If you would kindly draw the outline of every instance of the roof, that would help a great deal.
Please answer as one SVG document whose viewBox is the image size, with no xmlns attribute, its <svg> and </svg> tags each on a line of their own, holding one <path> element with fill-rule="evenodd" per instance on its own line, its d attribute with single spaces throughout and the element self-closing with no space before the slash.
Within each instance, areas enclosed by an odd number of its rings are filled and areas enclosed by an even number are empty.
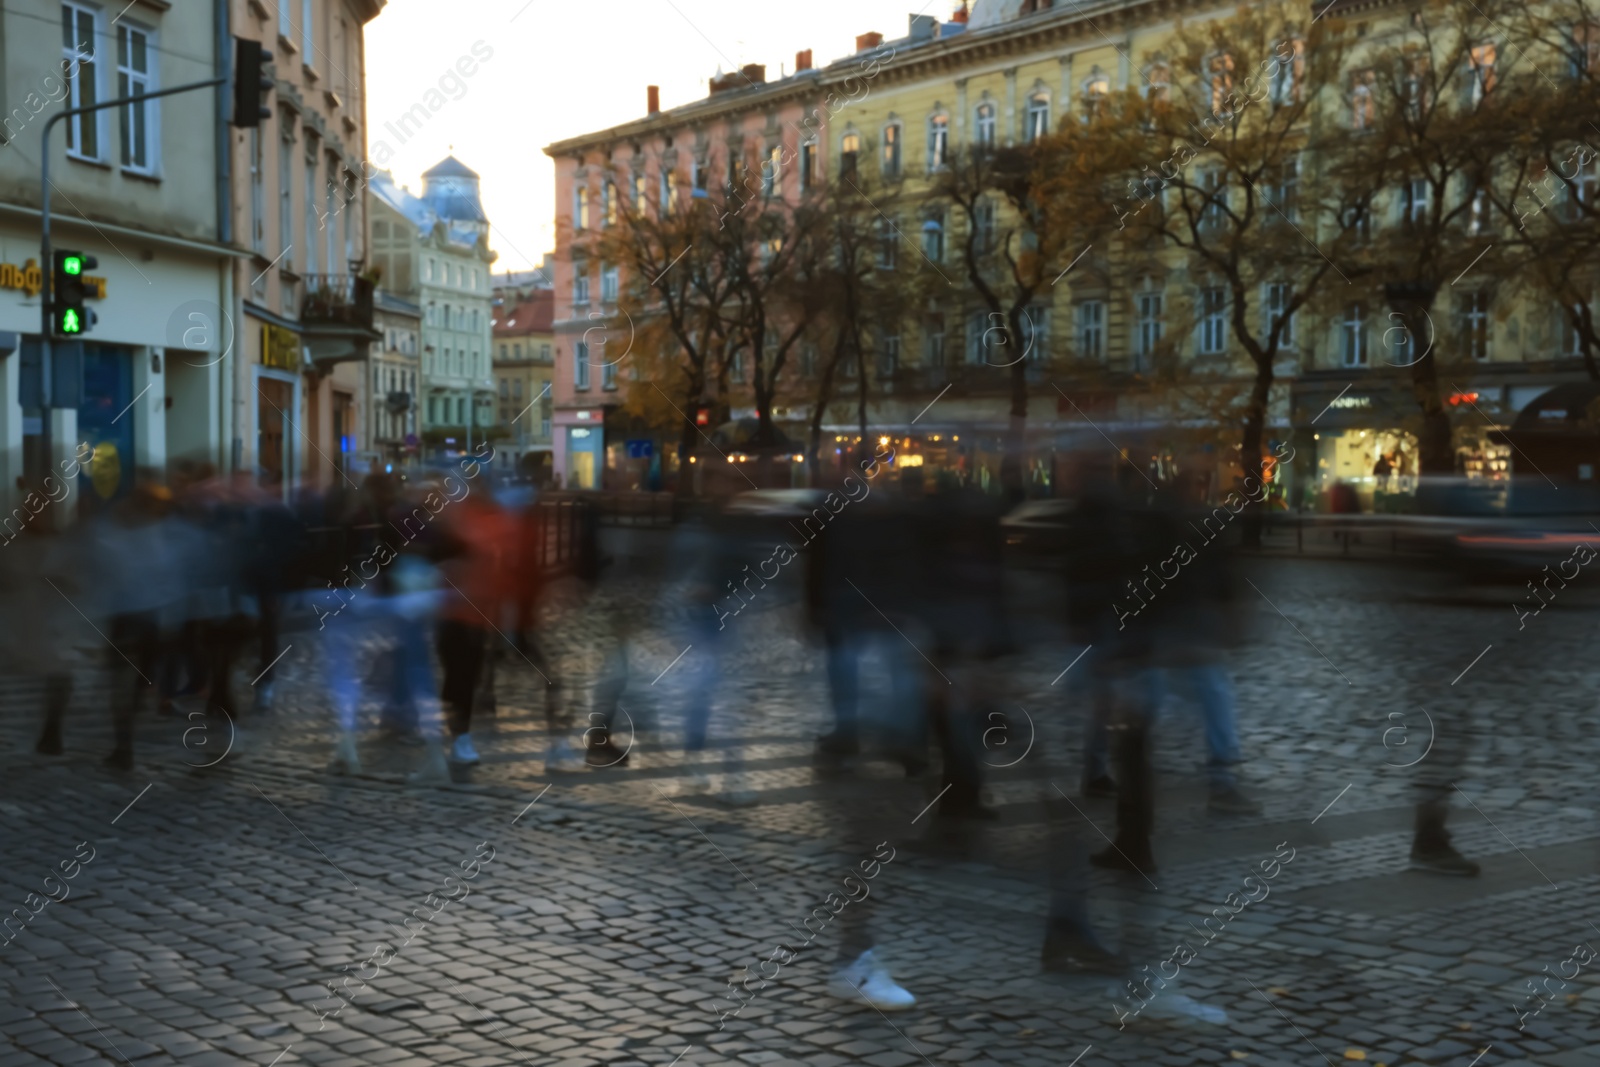
<svg viewBox="0 0 1600 1067">
<path fill-rule="evenodd" d="M 526 300 L 505 311 L 502 318 L 493 322 L 493 337 L 523 336 L 531 334 L 544 334 L 553 332 L 554 290 L 541 290 L 535 292 Z"/>
<path fill-rule="evenodd" d="M 471 220 L 458 221 L 438 211 L 434 202 L 419 198 L 394 183 L 390 172 L 384 171 L 376 174 L 369 183 L 371 193 L 414 225 L 419 235 L 425 238 L 433 233 L 436 226 L 443 224 L 447 240 L 465 250 L 470 250 L 478 245 L 480 233 Z"/>
<path fill-rule="evenodd" d="M 422 178 L 427 179 L 445 177 L 456 177 L 478 179 L 480 175 L 462 163 L 451 154 L 440 162 L 422 174 Z"/>
</svg>

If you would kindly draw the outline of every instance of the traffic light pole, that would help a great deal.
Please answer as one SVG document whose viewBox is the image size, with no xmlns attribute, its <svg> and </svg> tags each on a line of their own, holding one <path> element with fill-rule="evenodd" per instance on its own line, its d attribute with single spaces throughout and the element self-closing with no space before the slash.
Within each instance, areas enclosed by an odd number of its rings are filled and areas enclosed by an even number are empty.
<svg viewBox="0 0 1600 1067">
<path fill-rule="evenodd" d="M 226 84 L 231 79 L 223 77 L 174 87 L 150 93 L 132 95 L 82 107 L 67 109 L 52 115 L 45 123 L 42 132 L 41 155 L 41 271 L 40 400 L 41 406 L 40 441 L 44 469 L 47 473 L 52 467 L 52 417 L 53 353 L 52 348 L 53 252 L 51 238 L 51 195 L 49 138 L 52 128 L 59 121 L 105 109 Z"/>
</svg>

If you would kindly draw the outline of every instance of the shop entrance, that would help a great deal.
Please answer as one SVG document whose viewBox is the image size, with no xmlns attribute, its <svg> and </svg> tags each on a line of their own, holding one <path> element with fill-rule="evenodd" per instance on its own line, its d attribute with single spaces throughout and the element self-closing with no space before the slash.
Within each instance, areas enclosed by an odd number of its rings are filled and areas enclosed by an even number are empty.
<svg viewBox="0 0 1600 1067">
<path fill-rule="evenodd" d="M 285 490 L 292 469 L 291 412 L 295 402 L 293 383 L 275 378 L 263 373 L 257 379 L 258 404 L 257 421 L 257 442 L 258 485 L 280 494 Z"/>
<path fill-rule="evenodd" d="M 83 355 L 83 398 L 77 414 L 79 439 L 94 450 L 80 477 L 84 510 L 91 514 L 130 492 L 134 484 L 137 458 L 134 449 L 134 425 L 139 413 L 133 408 L 132 375 L 132 354 L 128 349 L 86 344 Z"/>
</svg>

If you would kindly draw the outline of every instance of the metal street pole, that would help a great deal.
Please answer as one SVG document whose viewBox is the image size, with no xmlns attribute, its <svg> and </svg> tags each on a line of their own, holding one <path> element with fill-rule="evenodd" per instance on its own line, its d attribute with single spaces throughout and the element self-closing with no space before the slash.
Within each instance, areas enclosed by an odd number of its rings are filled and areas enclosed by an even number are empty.
<svg viewBox="0 0 1600 1067">
<path fill-rule="evenodd" d="M 44 471 L 49 472 L 53 461 L 52 448 L 53 335 L 51 319 L 51 304 L 53 296 L 53 253 L 51 237 L 51 195 L 49 138 L 51 130 L 58 121 L 101 110 L 225 84 L 230 79 L 223 77 L 178 86 L 154 92 L 122 97 L 82 107 L 66 109 L 51 116 L 44 125 L 41 136 L 41 269 L 40 399 L 41 409 L 40 440 Z"/>
</svg>

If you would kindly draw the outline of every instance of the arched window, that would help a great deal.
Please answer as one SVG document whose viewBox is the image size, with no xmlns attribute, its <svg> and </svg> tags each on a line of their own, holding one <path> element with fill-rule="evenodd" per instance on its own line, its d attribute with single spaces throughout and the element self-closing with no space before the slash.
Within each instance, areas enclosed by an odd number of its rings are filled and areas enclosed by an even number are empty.
<svg viewBox="0 0 1600 1067">
<path fill-rule="evenodd" d="M 1089 77 L 1084 80 L 1081 87 L 1085 119 L 1092 119 L 1099 114 L 1110 94 L 1110 77 L 1096 65 L 1091 71 Z"/>
<path fill-rule="evenodd" d="M 985 102 L 977 106 L 975 118 L 975 143 L 982 147 L 988 148 L 995 146 L 996 136 L 996 109 L 993 103 Z"/>
<path fill-rule="evenodd" d="M 948 116 L 940 114 L 929 117 L 928 124 L 927 155 L 927 167 L 929 171 L 937 170 L 945 166 L 948 161 L 948 135 L 949 129 Z"/>
<path fill-rule="evenodd" d="M 840 165 L 840 174 L 841 178 L 851 177 L 855 174 L 860 150 L 860 137 L 858 133 L 852 131 L 844 134 L 841 140 Z"/>
<path fill-rule="evenodd" d="M 1026 108 L 1024 136 L 1026 141 L 1032 142 L 1047 135 L 1050 129 L 1050 99 L 1047 92 L 1037 91 L 1029 97 Z"/>
<path fill-rule="evenodd" d="M 882 177 L 896 177 L 901 173 L 903 128 L 899 123 L 893 123 L 883 127 L 881 139 L 880 164 Z"/>
</svg>

